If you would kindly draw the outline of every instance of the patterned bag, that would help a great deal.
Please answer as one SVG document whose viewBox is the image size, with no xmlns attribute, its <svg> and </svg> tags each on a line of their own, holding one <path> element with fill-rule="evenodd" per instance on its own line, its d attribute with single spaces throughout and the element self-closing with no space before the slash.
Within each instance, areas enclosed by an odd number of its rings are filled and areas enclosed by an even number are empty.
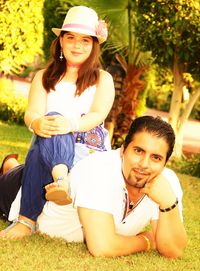
<svg viewBox="0 0 200 271">
<path fill-rule="evenodd" d="M 75 141 L 76 143 L 80 143 L 85 144 L 88 148 L 100 151 L 106 151 L 105 144 L 104 145 L 105 139 L 105 138 L 107 134 L 102 125 L 100 125 L 86 132 L 78 132 L 74 133 Z"/>
</svg>

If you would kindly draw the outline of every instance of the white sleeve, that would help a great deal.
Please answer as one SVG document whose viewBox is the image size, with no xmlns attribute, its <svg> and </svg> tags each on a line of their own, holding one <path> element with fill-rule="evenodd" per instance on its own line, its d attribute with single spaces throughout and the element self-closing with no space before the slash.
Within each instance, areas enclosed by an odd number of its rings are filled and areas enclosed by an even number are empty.
<svg viewBox="0 0 200 271">
<path fill-rule="evenodd" d="M 168 168 L 165 168 L 162 173 L 162 174 L 167 180 L 170 184 L 178 200 L 178 206 L 181 219 L 182 223 L 183 222 L 182 205 L 182 198 L 183 194 L 181 186 L 178 178 L 175 172 L 172 170 Z M 154 214 L 152 218 L 152 220 L 158 220 L 159 216 L 159 205 L 157 209 L 156 208 Z"/>
<path fill-rule="evenodd" d="M 106 168 L 102 168 L 102 163 L 97 163 L 96 157 L 93 154 L 94 164 L 91 158 L 85 158 L 76 164 L 72 170 L 70 174 L 70 178 L 71 196 L 75 207 L 82 207 L 101 211 L 109 213 L 113 213 L 113 199 L 114 193 L 113 182 L 110 182 L 110 178 L 112 178 Z M 87 160 L 91 161 L 89 164 Z"/>
</svg>

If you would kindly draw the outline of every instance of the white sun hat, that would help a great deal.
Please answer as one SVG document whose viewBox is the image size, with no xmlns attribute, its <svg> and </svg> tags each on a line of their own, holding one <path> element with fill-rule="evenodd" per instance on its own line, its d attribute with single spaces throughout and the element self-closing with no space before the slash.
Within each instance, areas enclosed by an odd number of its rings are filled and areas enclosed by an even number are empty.
<svg viewBox="0 0 200 271">
<path fill-rule="evenodd" d="M 102 20 L 98 20 L 98 18 L 97 14 L 93 9 L 83 6 L 75 6 L 70 9 L 67 13 L 63 23 L 62 28 L 52 28 L 52 31 L 58 36 L 60 35 L 61 31 L 65 31 L 74 32 L 91 36 L 97 37 L 99 43 L 103 43 L 107 39 L 108 33 L 106 23 Z"/>
</svg>

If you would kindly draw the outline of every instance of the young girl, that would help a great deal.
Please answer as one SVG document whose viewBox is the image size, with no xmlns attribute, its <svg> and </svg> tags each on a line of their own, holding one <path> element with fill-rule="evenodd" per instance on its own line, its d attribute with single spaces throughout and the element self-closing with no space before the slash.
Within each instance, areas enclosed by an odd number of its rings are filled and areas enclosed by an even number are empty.
<svg viewBox="0 0 200 271">
<path fill-rule="evenodd" d="M 0 234 L 8 239 L 18 239 L 30 234 L 35 231 L 35 226 L 37 218 L 41 212 L 47 199 L 53 201 L 58 204 L 67 204 L 71 202 L 68 192 L 67 176 L 70 169 L 77 161 L 96 150 L 101 151 L 107 150 L 106 141 L 107 133 L 102 124 L 109 112 L 112 106 L 114 98 L 114 86 L 112 78 L 110 74 L 100 69 L 100 65 L 99 58 L 100 48 L 99 44 L 105 41 L 107 37 L 107 29 L 104 21 L 99 21 L 96 12 L 92 9 L 82 6 L 77 6 L 70 9 L 65 18 L 62 28 L 52 28 L 53 32 L 58 36 L 51 45 L 51 52 L 52 58 L 47 68 L 38 72 L 32 82 L 29 97 L 28 109 L 25 114 L 25 123 L 30 130 L 36 135 L 35 140 L 30 149 L 26 159 L 22 182 L 22 193 L 19 216 L 17 220 Z M 46 192 L 46 199 L 42 193 Z"/>
</svg>

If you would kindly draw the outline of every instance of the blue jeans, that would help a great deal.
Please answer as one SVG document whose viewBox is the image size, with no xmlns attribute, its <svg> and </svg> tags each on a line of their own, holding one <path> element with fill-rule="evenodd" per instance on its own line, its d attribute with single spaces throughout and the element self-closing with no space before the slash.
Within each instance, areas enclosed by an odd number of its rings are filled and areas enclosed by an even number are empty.
<svg viewBox="0 0 200 271">
<path fill-rule="evenodd" d="M 73 165 L 75 149 L 75 142 L 73 134 L 69 133 L 70 134 L 52 136 L 51 138 L 44 138 L 37 135 L 30 149 L 26 158 L 23 174 L 22 181 L 22 193 L 20 209 L 20 214 L 26 217 L 35 221 L 41 212 L 43 208 L 46 201 L 44 194 L 44 186 L 53 181 L 51 173 L 54 166 L 58 164 L 64 164 L 70 169 Z M 54 115 L 59 113 L 53 112 L 46 114 L 49 115 Z"/>
</svg>

